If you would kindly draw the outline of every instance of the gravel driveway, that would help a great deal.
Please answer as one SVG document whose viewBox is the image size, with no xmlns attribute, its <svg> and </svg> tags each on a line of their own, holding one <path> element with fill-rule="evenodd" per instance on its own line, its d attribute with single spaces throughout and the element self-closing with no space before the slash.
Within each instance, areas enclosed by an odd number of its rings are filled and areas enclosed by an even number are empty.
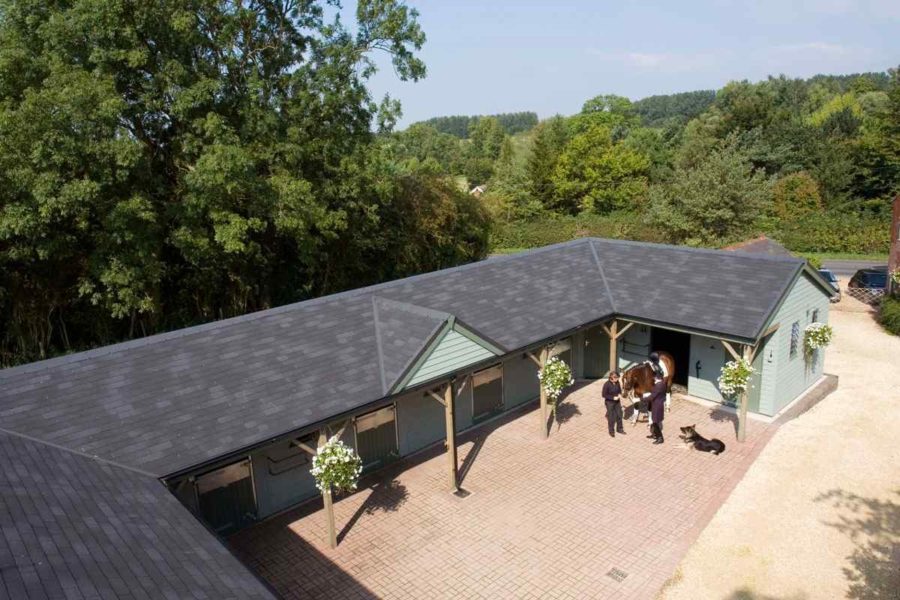
<svg viewBox="0 0 900 600">
<path fill-rule="evenodd" d="M 865 600 L 900 599 L 900 448 L 895 421 L 900 407 L 900 338 L 887 335 L 874 321 L 870 311 L 855 312 L 849 305 L 834 307 L 830 316 L 836 337 L 826 356 L 826 371 L 840 376 L 839 389 L 798 419 L 782 426 L 687 554 L 659 597 L 667 600 L 707 598 L 735 600 L 792 600 L 847 597 Z"/>
</svg>

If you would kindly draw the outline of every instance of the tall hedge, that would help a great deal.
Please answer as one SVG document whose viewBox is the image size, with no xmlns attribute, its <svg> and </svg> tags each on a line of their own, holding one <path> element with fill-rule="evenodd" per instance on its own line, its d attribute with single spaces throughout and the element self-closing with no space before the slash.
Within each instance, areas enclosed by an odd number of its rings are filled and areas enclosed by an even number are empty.
<svg viewBox="0 0 900 600">
<path fill-rule="evenodd" d="M 900 298 L 885 297 L 882 302 L 880 316 L 880 321 L 886 330 L 895 335 L 900 335 Z"/>
</svg>

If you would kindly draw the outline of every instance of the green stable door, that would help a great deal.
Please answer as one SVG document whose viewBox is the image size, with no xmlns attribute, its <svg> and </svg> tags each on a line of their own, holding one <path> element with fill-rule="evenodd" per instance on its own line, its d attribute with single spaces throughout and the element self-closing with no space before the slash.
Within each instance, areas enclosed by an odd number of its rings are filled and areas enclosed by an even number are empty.
<svg viewBox="0 0 900 600">
<path fill-rule="evenodd" d="M 357 452 L 362 460 L 364 470 L 370 470 L 378 468 L 399 457 L 395 409 L 393 405 L 364 415 L 357 418 L 355 423 Z"/>
</svg>

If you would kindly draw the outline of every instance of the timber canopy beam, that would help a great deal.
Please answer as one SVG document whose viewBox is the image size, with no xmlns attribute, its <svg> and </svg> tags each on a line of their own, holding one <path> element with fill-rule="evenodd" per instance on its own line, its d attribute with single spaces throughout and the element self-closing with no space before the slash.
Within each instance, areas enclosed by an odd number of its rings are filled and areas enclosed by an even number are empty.
<svg viewBox="0 0 900 600">
<path fill-rule="evenodd" d="M 624 326 L 620 328 L 618 319 L 613 319 L 608 327 L 605 323 L 601 325 L 603 329 L 609 338 L 609 372 L 611 373 L 616 370 L 618 366 L 617 345 L 620 338 L 624 336 L 635 323 L 633 322 L 627 322 L 623 324 Z"/>
<path fill-rule="evenodd" d="M 735 348 L 733 344 L 725 340 L 719 340 L 728 353 L 737 361 L 745 360 L 751 367 L 760 346 L 746 344 L 740 345 L 740 352 Z M 744 442 L 746 438 L 746 427 L 749 399 L 749 385 L 741 393 L 739 399 L 737 441 Z M 770 333 L 775 331 L 775 327 Z"/>
<path fill-rule="evenodd" d="M 450 485 L 450 491 L 455 492 L 459 489 L 458 484 L 458 467 L 457 448 L 455 440 L 455 396 L 454 381 L 453 380 L 443 385 L 440 393 L 430 390 L 429 389 L 428 394 L 445 408 L 446 447 L 446 451 L 448 466 L 448 481 Z"/>
<path fill-rule="evenodd" d="M 548 404 L 546 392 L 542 383 L 539 382 L 540 406 L 540 430 L 542 439 L 546 439 L 549 434 L 549 429 L 547 423 L 547 412 Z M 551 345 L 542 348 L 538 357 L 530 352 L 526 354 L 538 367 L 539 370 L 543 370 L 549 358 Z"/>
</svg>

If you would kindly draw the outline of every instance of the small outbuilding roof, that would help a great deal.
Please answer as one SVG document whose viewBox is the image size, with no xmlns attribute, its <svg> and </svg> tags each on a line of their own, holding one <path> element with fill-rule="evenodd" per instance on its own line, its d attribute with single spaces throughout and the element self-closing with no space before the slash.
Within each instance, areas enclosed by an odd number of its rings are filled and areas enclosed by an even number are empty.
<svg viewBox="0 0 900 600">
<path fill-rule="evenodd" d="M 788 249 L 778 242 L 764 235 L 761 235 L 755 238 L 724 247 L 723 250 L 748 253 L 757 254 L 763 254 L 773 256 L 794 256 Z"/>
</svg>

